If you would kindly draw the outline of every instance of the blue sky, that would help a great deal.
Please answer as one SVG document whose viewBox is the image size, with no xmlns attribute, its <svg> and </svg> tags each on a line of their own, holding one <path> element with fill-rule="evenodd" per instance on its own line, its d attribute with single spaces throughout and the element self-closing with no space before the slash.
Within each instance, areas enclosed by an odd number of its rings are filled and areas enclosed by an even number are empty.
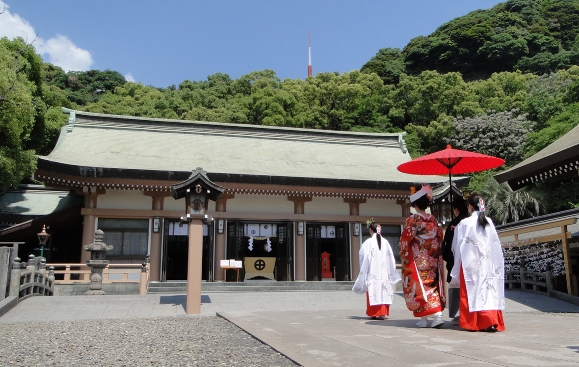
<svg viewBox="0 0 579 367">
<path fill-rule="evenodd" d="M 495 0 L 359 0 L 355 1 L 335 0 L 228 0 L 217 1 L 185 0 L 108 0 L 90 1 L 50 0 L 0 0 L 0 12 L 6 4 L 6 11 L 0 15 L 0 35 L 9 37 L 22 36 L 30 42 L 36 38 L 34 44 L 45 60 L 69 70 L 110 69 L 120 72 L 130 80 L 157 87 L 166 87 L 187 80 L 200 81 L 215 73 L 225 73 L 235 79 L 256 70 L 273 69 L 280 78 L 305 78 L 307 74 L 308 52 L 308 28 L 311 32 L 313 72 L 346 72 L 358 69 L 382 48 L 389 47 L 403 48 L 413 37 L 430 34 L 443 23 L 477 9 L 488 9 L 500 2 Z"/>
</svg>

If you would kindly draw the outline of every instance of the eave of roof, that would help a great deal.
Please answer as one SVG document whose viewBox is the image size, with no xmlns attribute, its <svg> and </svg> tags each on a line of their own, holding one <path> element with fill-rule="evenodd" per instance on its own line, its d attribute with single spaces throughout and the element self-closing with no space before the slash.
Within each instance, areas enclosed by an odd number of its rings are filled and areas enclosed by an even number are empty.
<svg viewBox="0 0 579 367">
<path fill-rule="evenodd" d="M 432 200 L 434 201 L 445 197 L 450 194 L 450 183 L 445 183 L 433 188 L 433 195 Z M 461 197 L 463 194 L 456 186 L 455 182 L 452 183 L 452 188 L 453 196 L 456 195 L 455 197 Z M 465 179 L 465 184 L 467 183 Z"/>
<path fill-rule="evenodd" d="M 35 218 L 51 214 L 65 209 L 74 206 L 83 204 L 84 198 L 76 195 L 73 192 L 61 190 L 50 190 L 37 186 L 25 186 L 21 189 L 7 190 L 0 194 L 0 216 L 5 217 Z"/>
<path fill-rule="evenodd" d="M 499 233 L 511 230 L 527 228 L 532 228 L 539 225 L 543 224 L 547 224 L 567 219 L 579 218 L 579 208 L 562 211 L 548 214 L 518 221 L 496 226 L 496 229 Z"/>
<path fill-rule="evenodd" d="M 508 181 L 509 185 L 514 189 L 524 186 L 534 181 L 539 181 L 552 176 L 565 173 L 569 170 L 579 170 L 579 124 L 569 132 L 539 152 L 507 170 L 493 176 L 497 182 L 501 183 Z"/>
<path fill-rule="evenodd" d="M 39 170 L 80 177 L 125 178 L 148 180 L 182 181 L 186 179 L 194 167 L 202 167 L 213 182 L 239 182 L 283 185 L 407 189 L 409 184 L 416 182 L 439 183 L 446 179 L 441 176 L 422 176 L 408 175 L 397 171 L 396 166 L 411 159 L 405 148 L 403 133 L 389 134 L 375 134 L 233 124 L 144 118 L 137 117 L 108 115 L 66 110 L 70 114 L 69 125 L 62 130 L 57 146 L 48 156 L 39 158 L 38 165 Z"/>
</svg>

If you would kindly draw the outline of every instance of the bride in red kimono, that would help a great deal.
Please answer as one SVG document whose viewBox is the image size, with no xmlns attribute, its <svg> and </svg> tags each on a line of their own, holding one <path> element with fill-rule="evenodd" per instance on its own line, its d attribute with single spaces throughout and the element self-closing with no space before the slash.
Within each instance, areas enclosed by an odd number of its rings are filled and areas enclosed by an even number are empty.
<svg viewBox="0 0 579 367">
<path fill-rule="evenodd" d="M 426 213 L 432 196 L 432 190 L 430 186 L 423 185 L 421 189 L 410 196 L 411 206 L 415 209 L 416 213 L 407 218 L 400 240 L 400 254 L 402 265 L 402 279 L 404 295 L 407 307 L 415 316 L 421 318 L 417 326 L 423 328 L 428 326 L 428 316 L 434 317 L 429 327 L 438 328 L 444 324 L 442 317 L 442 311 L 445 306 L 443 269 L 443 263 L 441 247 L 443 239 L 443 233 L 434 216 Z"/>
</svg>

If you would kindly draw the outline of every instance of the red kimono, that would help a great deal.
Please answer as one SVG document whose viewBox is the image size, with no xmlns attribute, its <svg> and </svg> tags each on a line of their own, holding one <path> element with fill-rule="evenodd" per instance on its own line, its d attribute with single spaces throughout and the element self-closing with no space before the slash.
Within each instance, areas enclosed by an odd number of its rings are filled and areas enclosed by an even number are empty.
<svg viewBox="0 0 579 367">
<path fill-rule="evenodd" d="M 427 316 L 443 310 L 445 305 L 443 270 L 443 263 L 441 247 L 443 238 L 443 233 L 434 216 L 427 214 L 426 216 L 416 213 L 407 218 L 405 226 L 400 239 L 400 253 L 402 264 L 402 281 L 405 301 L 408 309 L 417 317 Z"/>
</svg>

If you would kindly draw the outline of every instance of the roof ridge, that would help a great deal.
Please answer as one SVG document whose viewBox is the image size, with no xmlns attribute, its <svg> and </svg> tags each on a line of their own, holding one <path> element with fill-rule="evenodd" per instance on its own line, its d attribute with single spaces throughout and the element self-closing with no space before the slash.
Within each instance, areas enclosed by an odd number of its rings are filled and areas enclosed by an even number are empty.
<svg viewBox="0 0 579 367">
<path fill-rule="evenodd" d="M 223 129 L 207 129 L 195 126 L 183 127 L 161 128 L 158 126 L 150 126 L 138 124 L 125 124 L 121 126 L 112 123 L 90 122 L 81 122 L 77 120 L 76 127 L 95 128 L 102 128 L 123 130 L 152 131 L 160 133 L 177 133 L 219 136 L 223 136 L 258 139 L 271 139 L 291 141 L 301 141 L 331 143 L 339 144 L 392 146 L 396 147 L 400 145 L 398 140 L 390 139 L 367 139 L 345 136 L 335 136 L 300 134 L 265 132 L 261 132 L 239 131 Z"/>
<path fill-rule="evenodd" d="M 159 124 L 176 124 L 186 126 L 211 126 L 221 130 L 231 129 L 232 130 L 247 130 L 276 131 L 280 133 L 291 133 L 303 135 L 324 135 L 347 136 L 359 137 L 365 140 L 371 138 L 378 140 L 399 140 L 401 136 L 405 136 L 406 132 L 392 133 L 375 133 L 329 130 L 313 129 L 293 127 L 243 124 L 220 122 L 199 121 L 187 120 L 169 119 L 119 115 L 104 114 L 74 110 L 63 108 L 62 111 L 69 114 L 74 114 L 75 119 L 74 126 L 81 124 L 85 125 L 88 123 L 79 121 L 78 118 L 82 116 L 87 117 L 100 118 L 113 120 L 117 123 L 132 123 L 136 125 L 148 125 L 144 122 L 148 121 Z"/>
</svg>

